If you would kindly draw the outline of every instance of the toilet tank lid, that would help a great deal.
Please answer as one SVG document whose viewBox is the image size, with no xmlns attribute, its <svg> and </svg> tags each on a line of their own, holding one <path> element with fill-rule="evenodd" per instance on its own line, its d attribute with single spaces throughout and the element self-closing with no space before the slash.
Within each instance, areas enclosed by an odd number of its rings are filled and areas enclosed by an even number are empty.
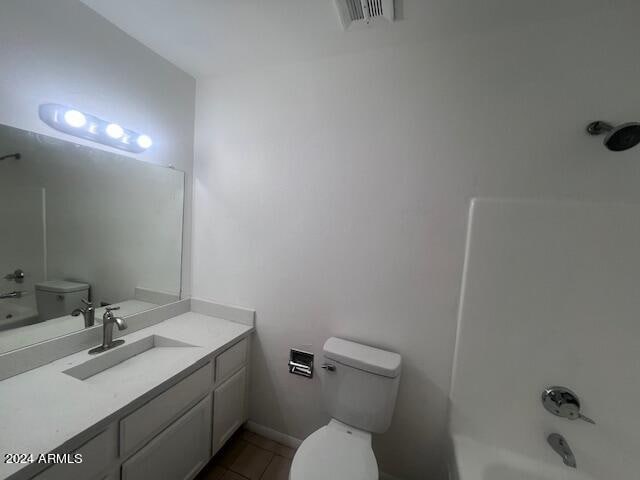
<svg viewBox="0 0 640 480">
<path fill-rule="evenodd" d="M 379 375 L 393 378 L 399 375 L 401 368 L 401 357 L 399 354 L 349 341 L 335 337 L 331 337 L 325 343 L 323 349 L 325 357 L 329 358 L 346 365 Z"/>
<path fill-rule="evenodd" d="M 35 284 L 35 289 L 40 291 L 44 291 L 58 293 L 69 293 L 87 290 L 89 289 L 89 284 L 85 283 L 76 282 L 61 280 L 51 280 L 43 282 Z"/>
</svg>

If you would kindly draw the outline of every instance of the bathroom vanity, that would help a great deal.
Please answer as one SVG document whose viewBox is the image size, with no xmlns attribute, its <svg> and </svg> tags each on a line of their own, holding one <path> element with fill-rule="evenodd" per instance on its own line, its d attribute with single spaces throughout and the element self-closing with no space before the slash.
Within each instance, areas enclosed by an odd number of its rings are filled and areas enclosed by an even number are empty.
<svg viewBox="0 0 640 480">
<path fill-rule="evenodd" d="M 0 381 L 0 452 L 16 454 L 10 460 L 23 463 L 0 463 L 0 478 L 49 480 L 66 479 L 88 479 L 130 480 L 155 478 L 192 479 L 247 418 L 247 396 L 248 362 L 253 321 L 243 323 L 191 311 L 173 317 L 124 336 L 125 344 L 96 356 L 89 355 L 83 350 L 34 369 Z M 41 454 L 68 454 L 67 463 L 38 463 Z"/>
<path fill-rule="evenodd" d="M 6 232 L 0 243 L 0 479 L 192 479 L 247 418 L 248 359 L 254 323 L 254 311 L 182 297 L 182 253 L 185 174 L 169 165 L 155 164 L 153 157 L 141 160 L 0 124 L 0 217 Z M 113 342 L 112 322 L 123 330 Z M 89 350 L 99 345 L 108 350 L 89 356 Z M 117 309 L 117 315 L 104 312 Z"/>
</svg>

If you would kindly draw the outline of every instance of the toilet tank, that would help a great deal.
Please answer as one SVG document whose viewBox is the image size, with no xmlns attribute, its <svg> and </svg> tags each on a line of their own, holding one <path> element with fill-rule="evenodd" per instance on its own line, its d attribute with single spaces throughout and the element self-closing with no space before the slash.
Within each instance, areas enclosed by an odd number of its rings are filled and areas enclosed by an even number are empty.
<svg viewBox="0 0 640 480">
<path fill-rule="evenodd" d="M 374 433 L 381 433 L 387 430 L 390 425 L 395 405 L 401 369 L 401 358 L 399 354 L 334 337 L 330 337 L 325 343 L 323 349 L 323 363 L 329 368 L 324 368 L 321 378 L 324 401 L 329 414 L 335 419 L 359 429 Z"/>
<path fill-rule="evenodd" d="M 89 292 L 89 284 L 85 283 L 75 282 L 60 280 L 51 280 L 35 284 L 35 291 L 39 320 L 43 321 L 67 315 L 69 315 L 73 310 L 82 306 L 82 299 L 88 300 Z"/>
</svg>

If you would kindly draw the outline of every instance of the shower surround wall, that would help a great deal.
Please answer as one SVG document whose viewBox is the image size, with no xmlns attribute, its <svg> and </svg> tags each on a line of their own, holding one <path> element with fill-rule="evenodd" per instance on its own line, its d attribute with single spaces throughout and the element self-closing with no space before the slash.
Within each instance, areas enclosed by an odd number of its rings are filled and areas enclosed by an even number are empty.
<svg viewBox="0 0 640 480">
<path fill-rule="evenodd" d="M 46 262 L 45 191 L 41 188 L 34 188 L 5 185 L 0 181 L 0 214 L 2 235 L 0 233 L 0 294 L 12 291 L 23 291 L 28 292 L 20 298 L 1 300 L 5 303 L 14 303 L 36 312 L 36 301 L 34 293 L 35 284 L 46 279 Z M 14 272 L 17 268 L 26 273 L 22 283 L 5 280 L 5 275 Z M 0 163 L 0 176 L 12 166 Z M 2 318 L 0 318 L 0 330 L 2 326 Z"/>
<path fill-rule="evenodd" d="M 640 148 L 613 154 L 583 132 L 587 122 L 601 118 L 615 122 L 637 120 L 640 115 L 636 101 L 640 76 L 637 59 L 639 3 L 570 0 L 537 4 L 534 15 L 516 15 L 521 2 L 504 2 L 483 20 L 509 14 L 515 19 L 473 34 L 447 34 L 444 25 L 474 24 L 462 2 L 456 16 L 433 19 L 442 35 L 422 43 L 399 43 L 389 48 L 268 68 L 198 81 L 195 162 L 194 295 L 254 307 L 258 312 L 251 387 L 251 421 L 302 439 L 329 420 L 321 402 L 320 382 L 287 374 L 288 348 L 300 346 L 319 354 L 324 340 L 333 334 L 395 350 L 403 356 L 403 371 L 395 416 L 389 433 L 374 436 L 374 447 L 382 470 L 407 480 L 443 478 L 444 444 L 469 198 L 476 196 L 515 197 L 551 197 L 640 202 Z"/>
<path fill-rule="evenodd" d="M 457 438 L 466 437 L 488 447 L 488 452 L 502 449 L 536 462 L 529 472 L 511 472 L 511 478 L 561 478 L 574 472 L 562 466 L 562 460 L 545 441 L 552 432 L 563 434 L 575 455 L 579 471 L 572 478 L 612 479 L 637 478 L 640 470 L 640 417 L 634 414 L 640 402 L 640 323 L 637 318 L 640 307 L 640 205 L 620 205 L 537 201 L 480 200 L 474 202 L 471 215 L 452 391 L 452 433 Z M 596 424 L 558 418 L 544 410 L 539 397 L 543 389 L 551 385 L 567 386 L 581 397 L 584 414 L 594 419 Z M 556 474 L 551 477 L 542 474 L 556 467 Z M 460 462 L 471 462 L 463 451 Z"/>
</svg>

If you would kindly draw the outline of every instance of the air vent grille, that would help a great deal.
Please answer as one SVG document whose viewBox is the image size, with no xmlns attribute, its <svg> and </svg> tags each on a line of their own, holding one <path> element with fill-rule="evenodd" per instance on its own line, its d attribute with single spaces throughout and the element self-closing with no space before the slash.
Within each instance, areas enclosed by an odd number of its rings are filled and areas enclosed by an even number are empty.
<svg viewBox="0 0 640 480">
<path fill-rule="evenodd" d="M 344 28 L 347 29 L 355 25 L 367 26 L 373 23 L 377 18 L 384 18 L 390 21 L 394 21 L 394 0 L 335 0 L 335 4 L 341 21 Z"/>
<path fill-rule="evenodd" d="M 371 18 L 372 17 L 376 17 L 384 15 L 383 14 L 382 0 L 367 0 L 368 5 Z"/>
<path fill-rule="evenodd" d="M 362 7 L 361 0 L 345 0 L 349 13 L 349 17 L 350 21 L 364 20 L 364 13 Z"/>
</svg>

